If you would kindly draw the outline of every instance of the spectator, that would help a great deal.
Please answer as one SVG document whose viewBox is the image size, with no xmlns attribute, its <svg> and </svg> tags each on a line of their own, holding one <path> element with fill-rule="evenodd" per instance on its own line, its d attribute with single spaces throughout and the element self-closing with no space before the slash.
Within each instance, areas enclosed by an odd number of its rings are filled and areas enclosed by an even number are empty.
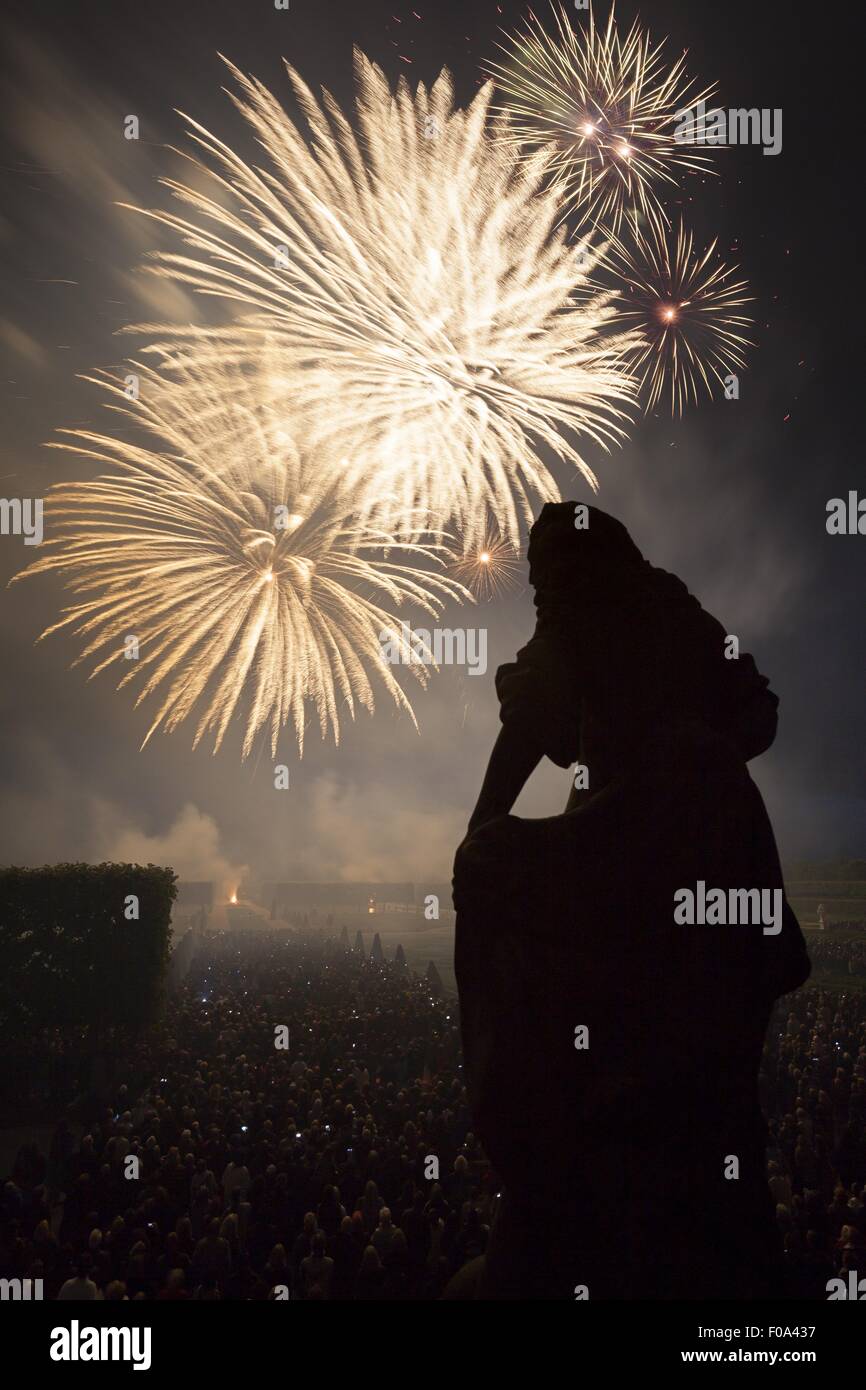
<svg viewBox="0 0 866 1390">
<path fill-rule="evenodd" d="M 57 1296 L 59 1301 L 96 1301 L 99 1296 L 97 1285 L 89 1276 L 90 1261 L 83 1256 L 77 1263 L 75 1275 L 64 1282 L 61 1287 Z"/>
<path fill-rule="evenodd" d="M 334 1260 L 325 1254 L 326 1240 L 324 1233 L 318 1231 L 313 1238 L 311 1254 L 301 1261 L 301 1289 L 303 1299 L 312 1298 L 314 1290 L 318 1290 L 318 1296 L 323 1299 L 329 1299 L 334 1267 Z"/>
</svg>

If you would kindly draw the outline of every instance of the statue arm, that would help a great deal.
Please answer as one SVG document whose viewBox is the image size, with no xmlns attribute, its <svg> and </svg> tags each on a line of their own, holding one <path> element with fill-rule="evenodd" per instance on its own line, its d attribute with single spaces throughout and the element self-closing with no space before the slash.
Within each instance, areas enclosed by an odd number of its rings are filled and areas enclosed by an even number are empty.
<svg viewBox="0 0 866 1390">
<path fill-rule="evenodd" d="M 524 722 L 512 720 L 502 725 L 491 755 L 478 800 L 469 822 L 470 835 L 487 821 L 509 813 L 521 791 L 543 756 L 543 751 L 539 740 Z"/>
</svg>

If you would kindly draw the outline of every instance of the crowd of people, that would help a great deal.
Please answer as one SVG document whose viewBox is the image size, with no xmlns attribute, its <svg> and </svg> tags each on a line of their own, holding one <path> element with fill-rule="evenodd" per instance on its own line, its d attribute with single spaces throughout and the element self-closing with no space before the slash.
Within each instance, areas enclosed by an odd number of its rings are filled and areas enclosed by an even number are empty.
<svg viewBox="0 0 866 1390">
<path fill-rule="evenodd" d="M 810 955 L 814 968 L 837 971 L 843 971 L 850 975 L 860 976 L 866 974 L 866 928 L 865 926 L 863 938 L 844 941 L 835 941 L 831 938 L 816 937 L 810 945 Z"/>
<path fill-rule="evenodd" d="M 852 1270 L 866 1271 L 866 997 L 862 991 L 843 992 L 819 987 L 799 991 L 779 1003 L 768 1034 L 761 1075 L 763 1105 L 769 1121 L 768 1176 L 783 1241 L 790 1288 L 794 1296 L 826 1299 L 827 1280 Z"/>
<path fill-rule="evenodd" d="M 111 1102 L 80 1123 L 59 1123 L 47 1154 L 27 1144 L 3 1184 L 0 1218 L 0 1276 L 42 1280 L 46 1299 L 430 1300 L 441 1297 L 453 1274 L 484 1251 L 497 1200 L 496 1179 L 473 1132 L 463 1081 L 456 1005 L 397 965 L 376 963 L 319 932 L 203 933 L 184 982 L 175 988 L 161 1024 L 132 1051 Z M 768 1167 L 793 1297 L 824 1299 L 827 1279 L 866 1264 L 866 994 L 810 987 L 780 1002 L 769 1033 L 760 1084 L 770 1132 Z"/>
<path fill-rule="evenodd" d="M 210 935 L 171 1001 L 162 1028 L 129 1059 L 130 1078 L 80 1139 L 62 1124 L 46 1160 L 29 1148 L 4 1188 L 0 1261 L 12 1276 L 43 1278 L 46 1297 L 399 1300 L 437 1298 L 462 1263 L 483 1251 L 495 1196 L 493 1175 L 473 1134 L 462 1079 L 457 1012 L 405 969 L 374 963 L 321 936 L 265 932 Z M 131 1077 L 144 1074 L 152 1079 L 138 1095 Z"/>
</svg>

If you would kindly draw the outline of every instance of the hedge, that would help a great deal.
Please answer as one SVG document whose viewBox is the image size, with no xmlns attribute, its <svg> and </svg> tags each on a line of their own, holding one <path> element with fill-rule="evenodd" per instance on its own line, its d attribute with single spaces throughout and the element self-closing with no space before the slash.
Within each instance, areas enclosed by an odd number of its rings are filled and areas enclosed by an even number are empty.
<svg viewBox="0 0 866 1390">
<path fill-rule="evenodd" d="M 178 889 L 173 869 L 151 865 L 74 863 L 32 868 L 0 868 L 0 1031 L 17 1042 L 17 1050 L 46 1029 L 92 1030 L 99 1035 L 107 1028 L 137 1029 L 152 1017 L 158 1005 L 169 956 L 171 907 Z"/>
</svg>

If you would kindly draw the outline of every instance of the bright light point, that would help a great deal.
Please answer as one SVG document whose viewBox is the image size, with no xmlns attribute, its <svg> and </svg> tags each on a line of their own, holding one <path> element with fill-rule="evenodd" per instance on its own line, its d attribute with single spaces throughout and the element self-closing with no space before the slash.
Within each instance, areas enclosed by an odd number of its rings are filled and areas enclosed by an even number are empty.
<svg viewBox="0 0 866 1390">
<path fill-rule="evenodd" d="M 631 147 L 625 142 L 619 149 L 619 154 L 623 157 L 628 157 L 631 153 Z"/>
<path fill-rule="evenodd" d="M 232 893 L 229 900 L 231 905 L 236 905 L 238 901 L 236 893 Z"/>
<path fill-rule="evenodd" d="M 595 125 L 591 122 L 585 122 L 581 128 L 584 135 L 588 137 L 595 133 Z"/>
<path fill-rule="evenodd" d="M 270 569 L 265 572 L 264 576 L 266 583 L 272 583 L 274 578 L 273 571 L 274 570 Z"/>
<path fill-rule="evenodd" d="M 483 551 L 479 557 L 482 564 L 489 564 L 490 560 L 490 555 L 488 551 Z"/>
<path fill-rule="evenodd" d="M 662 310 L 662 318 L 668 322 L 672 322 L 676 316 L 676 310 L 672 307 L 668 306 Z"/>
</svg>

